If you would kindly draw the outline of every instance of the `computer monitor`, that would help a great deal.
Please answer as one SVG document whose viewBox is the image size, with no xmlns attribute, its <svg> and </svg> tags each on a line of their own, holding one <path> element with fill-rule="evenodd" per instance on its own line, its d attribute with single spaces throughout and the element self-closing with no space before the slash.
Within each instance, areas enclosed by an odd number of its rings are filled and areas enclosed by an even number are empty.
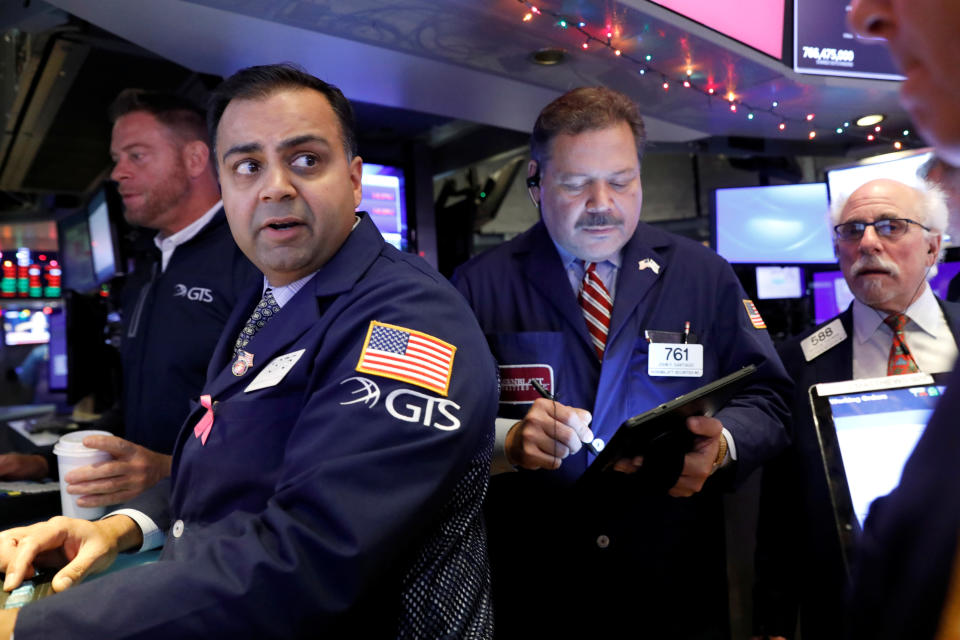
<svg viewBox="0 0 960 640">
<path fill-rule="evenodd" d="M 828 207 L 826 185 L 822 183 L 716 189 L 714 207 L 714 245 L 717 252 L 731 263 L 784 264 L 835 263 L 831 234 L 827 220 Z"/>
<path fill-rule="evenodd" d="M 929 148 L 880 155 L 867 158 L 855 164 L 843 165 L 828 168 L 826 172 L 829 200 L 833 202 L 840 198 L 847 197 L 866 182 L 882 178 L 895 180 L 913 186 L 919 185 L 921 181 L 917 174 L 918 169 L 931 157 L 932 153 Z"/>
<path fill-rule="evenodd" d="M 960 262 L 944 262 L 936 264 L 936 273 L 929 277 L 929 283 L 935 294 L 943 300 L 947 300 L 950 281 L 960 273 Z"/>
<path fill-rule="evenodd" d="M 802 298 L 804 294 L 804 284 L 803 269 L 798 266 L 756 266 L 757 298 L 762 300 L 771 299 L 779 299 Z"/>
<path fill-rule="evenodd" d="M 4 344 L 8 346 L 33 345 L 46 344 L 50 339 L 48 316 L 51 311 L 51 307 L 4 306 L 1 310 L 3 322 Z"/>
<path fill-rule="evenodd" d="M 68 387 L 68 354 L 67 331 L 66 309 L 61 307 L 56 309 L 48 316 L 50 339 L 48 345 L 48 389 L 53 392 L 66 392 Z"/>
<path fill-rule="evenodd" d="M 61 271 L 57 252 L 41 251 L 26 247 L 20 247 L 15 250 L 0 252 L 0 299 L 23 298 L 56 298 L 61 296 Z"/>
<path fill-rule="evenodd" d="M 113 278 L 118 272 L 119 255 L 114 229 L 111 220 L 106 190 L 102 189 L 94 195 L 86 209 L 88 225 L 90 236 L 91 254 L 94 276 L 97 284 L 101 284 Z"/>
<path fill-rule="evenodd" d="M 387 242 L 399 249 L 405 251 L 411 249 L 409 240 L 404 171 L 401 168 L 364 162 L 362 170 L 362 199 L 357 211 L 366 211 Z"/>
<path fill-rule="evenodd" d="M 815 322 L 819 324 L 835 316 L 847 308 L 854 298 L 841 270 L 814 272 L 812 280 Z"/>
<path fill-rule="evenodd" d="M 58 235 L 60 241 L 63 287 L 80 292 L 89 292 L 121 273 L 121 263 L 115 229 L 115 223 L 120 214 L 112 186 L 106 185 L 94 194 L 83 209 L 58 222 Z"/>
</svg>

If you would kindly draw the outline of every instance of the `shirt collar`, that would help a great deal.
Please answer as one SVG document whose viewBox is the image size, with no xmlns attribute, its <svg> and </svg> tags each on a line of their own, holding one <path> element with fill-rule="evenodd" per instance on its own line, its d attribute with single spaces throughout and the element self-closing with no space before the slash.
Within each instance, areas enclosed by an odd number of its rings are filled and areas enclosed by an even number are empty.
<svg viewBox="0 0 960 640">
<path fill-rule="evenodd" d="M 154 236 L 154 242 L 157 248 L 162 251 L 166 249 L 172 249 L 181 245 L 187 242 L 197 235 L 210 221 L 222 207 L 222 200 L 218 200 L 211 208 L 198 218 L 185 227 L 174 233 L 167 236 L 159 233 Z"/>
<path fill-rule="evenodd" d="M 565 269 L 569 269 L 576 266 L 576 261 L 581 260 L 555 242 L 554 243 Z M 606 260 L 597 264 L 608 264 L 614 269 L 619 269 L 621 265 L 623 249 L 622 249 Z M 582 266 L 580 270 L 582 271 Z"/>
<path fill-rule="evenodd" d="M 942 312 L 935 296 L 930 286 L 925 282 L 924 290 L 918 298 L 904 312 L 915 325 L 925 332 L 933 336 Z M 853 319 L 855 336 L 861 345 L 871 338 L 889 314 L 872 308 L 856 299 L 853 300 Z"/>
</svg>

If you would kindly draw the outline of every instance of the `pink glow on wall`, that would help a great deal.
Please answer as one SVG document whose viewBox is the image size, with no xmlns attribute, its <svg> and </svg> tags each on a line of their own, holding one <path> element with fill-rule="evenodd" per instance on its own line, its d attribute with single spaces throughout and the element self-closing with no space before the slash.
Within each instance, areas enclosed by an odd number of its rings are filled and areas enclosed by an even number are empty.
<svg viewBox="0 0 960 640">
<path fill-rule="evenodd" d="M 660 5 L 778 59 L 782 57 L 783 35 L 783 27 L 785 3 L 781 0 L 651 0 Z"/>
</svg>

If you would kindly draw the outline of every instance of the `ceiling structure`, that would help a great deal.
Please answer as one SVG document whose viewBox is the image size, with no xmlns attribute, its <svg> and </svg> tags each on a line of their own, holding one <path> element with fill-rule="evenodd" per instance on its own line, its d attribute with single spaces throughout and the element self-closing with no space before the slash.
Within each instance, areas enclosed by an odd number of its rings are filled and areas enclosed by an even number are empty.
<svg viewBox="0 0 960 640">
<path fill-rule="evenodd" d="M 126 0 L 51 0 L 52 4 L 192 70 L 222 76 L 248 65 L 285 60 L 294 61 L 339 86 L 353 99 L 526 132 L 540 108 L 569 87 L 600 83 L 625 92 L 637 100 L 649 122 L 650 139 L 661 142 L 683 142 L 719 136 L 808 141 L 812 129 L 821 144 L 850 144 L 852 129 L 838 135 L 834 130 L 869 110 L 887 114 L 886 131 L 909 128 L 908 119 L 896 101 L 897 82 L 795 74 L 787 65 L 646 0 L 544 0 L 531 20 L 522 20 L 534 5 L 524 0 L 158 0 L 145 2 Z M 532 62 L 531 53 L 549 47 L 566 50 L 564 63 L 545 67 Z M 731 91 L 741 107 L 733 113 L 723 96 Z M 585 33 L 598 38 L 584 51 Z M 687 78 L 700 90 L 684 89 L 682 82 Z M 558 25 L 561 16 L 569 19 L 567 29 Z M 610 47 L 605 46 L 606 30 L 611 32 Z M 714 87 L 716 98 L 701 92 Z M 805 122 L 806 114 L 816 114 L 812 123 Z M 657 71 L 640 74 L 648 65 Z"/>
<path fill-rule="evenodd" d="M 288 60 L 337 85 L 355 102 L 364 151 L 414 141 L 428 151 L 435 173 L 449 171 L 525 144 L 538 111 L 570 87 L 602 84 L 626 92 L 640 104 L 654 149 L 718 152 L 744 156 L 863 155 L 886 152 L 910 122 L 897 101 L 898 82 L 796 74 L 782 62 L 646 0 L 544 0 L 536 5 L 526 0 L 90 0 L 35 0 L 0 5 L 0 110 L 7 123 L 0 141 L 0 215 L 6 221 L 36 219 L 36 213 L 57 208 L 48 194 L 64 196 L 68 208 L 109 174 L 107 104 L 123 86 L 171 89 L 199 99 L 222 77 L 246 66 Z M 842 126 L 869 110 L 887 114 L 882 139 L 867 143 L 865 130 Z M 544 49 L 563 50 L 563 62 L 548 66 L 534 63 L 533 54 Z M 901 139 L 905 147 L 922 146 L 914 135 Z M 738 110 L 732 111 L 726 95 L 732 95 Z"/>
</svg>

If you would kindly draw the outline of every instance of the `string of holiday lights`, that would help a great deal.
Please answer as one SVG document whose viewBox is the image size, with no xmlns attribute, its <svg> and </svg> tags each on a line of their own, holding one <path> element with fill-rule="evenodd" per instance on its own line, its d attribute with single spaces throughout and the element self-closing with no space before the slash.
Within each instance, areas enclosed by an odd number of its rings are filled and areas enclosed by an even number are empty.
<svg viewBox="0 0 960 640">
<path fill-rule="evenodd" d="M 523 23 L 529 23 L 539 16 L 549 16 L 561 30 L 573 29 L 585 37 L 580 49 L 589 50 L 594 46 L 602 47 L 610 51 L 615 57 L 635 65 L 640 76 L 647 78 L 659 78 L 662 90 L 669 91 L 674 83 L 706 97 L 708 105 L 712 107 L 714 98 L 724 100 L 731 113 L 745 112 L 747 120 L 754 120 L 760 114 L 775 119 L 779 132 L 798 126 L 807 130 L 807 138 L 812 141 L 818 136 L 818 128 L 811 124 L 817 116 L 812 112 L 802 117 L 788 115 L 778 110 L 779 100 L 762 106 L 748 103 L 731 91 L 722 96 L 717 94 L 717 87 L 698 84 L 694 81 L 692 65 L 688 65 L 685 75 L 680 77 L 658 68 L 653 63 L 653 55 L 648 53 L 638 57 L 624 51 L 613 43 L 614 34 L 612 29 L 591 30 L 584 20 L 576 20 L 547 8 L 540 7 L 527 0 L 516 0 L 527 9 L 522 18 Z M 880 125 L 872 127 L 864 136 L 850 129 L 851 121 L 846 121 L 831 131 L 837 134 L 848 134 L 852 137 L 859 137 L 868 142 L 885 143 L 900 151 L 908 142 L 912 145 L 915 141 L 909 139 L 910 129 L 904 129 L 901 136 L 890 137 Z M 819 128 L 821 134 L 830 128 Z M 594 34 L 601 33 L 602 37 Z"/>
</svg>

